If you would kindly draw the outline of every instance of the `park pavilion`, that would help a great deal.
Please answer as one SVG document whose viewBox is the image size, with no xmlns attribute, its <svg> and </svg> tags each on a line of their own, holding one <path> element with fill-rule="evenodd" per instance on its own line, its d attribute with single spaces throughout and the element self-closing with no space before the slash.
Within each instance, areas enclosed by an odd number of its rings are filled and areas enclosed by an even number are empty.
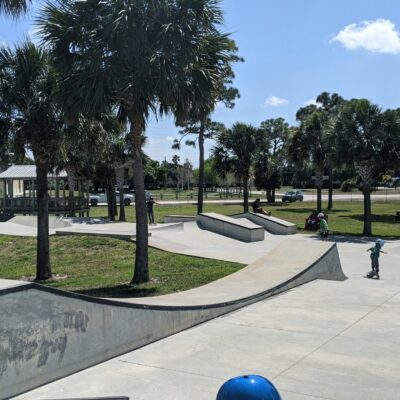
<svg viewBox="0 0 400 400">
<path fill-rule="evenodd" d="M 4 216 L 17 214 L 32 215 L 37 214 L 36 172 L 36 165 L 12 165 L 6 170 L 0 173 L 0 213 Z M 56 174 L 48 173 L 49 211 L 50 214 L 63 215 L 65 216 L 78 214 L 80 216 L 89 215 L 88 196 L 88 186 L 86 180 L 79 178 L 74 178 L 73 182 L 74 190 L 68 191 L 68 177 L 65 171 L 61 171 Z"/>
</svg>

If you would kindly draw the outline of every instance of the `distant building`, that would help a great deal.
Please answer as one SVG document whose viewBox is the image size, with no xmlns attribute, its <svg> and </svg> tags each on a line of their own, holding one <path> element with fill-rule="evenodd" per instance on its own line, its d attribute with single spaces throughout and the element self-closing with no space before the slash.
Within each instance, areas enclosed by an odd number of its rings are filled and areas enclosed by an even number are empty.
<svg viewBox="0 0 400 400">
<path fill-rule="evenodd" d="M 37 214 L 36 171 L 36 165 L 13 165 L 6 170 L 0 173 L 0 211 L 3 215 L 26 214 Z M 68 178 L 65 170 L 57 174 L 48 173 L 49 197 L 49 213 L 68 216 L 76 213 L 80 216 L 89 213 L 87 184 L 85 180 L 80 178 L 75 178 L 76 182 L 76 186 L 69 191 L 68 184 Z"/>
</svg>

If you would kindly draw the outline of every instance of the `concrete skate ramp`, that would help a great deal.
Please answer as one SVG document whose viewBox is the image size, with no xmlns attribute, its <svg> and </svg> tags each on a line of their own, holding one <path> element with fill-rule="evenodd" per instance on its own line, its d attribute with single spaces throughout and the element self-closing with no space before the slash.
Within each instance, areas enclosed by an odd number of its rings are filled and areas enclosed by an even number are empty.
<svg viewBox="0 0 400 400">
<path fill-rule="evenodd" d="M 37 227 L 37 216 L 15 216 L 7 222 L 11 223 L 30 227 Z M 51 229 L 67 227 L 73 226 L 70 222 L 66 220 L 62 217 L 51 215 L 49 215 L 49 228 Z"/>
<path fill-rule="evenodd" d="M 261 226 L 269 232 L 273 234 L 280 235 L 289 235 L 297 233 L 297 225 L 276 217 L 261 214 L 250 212 L 247 213 L 239 214 L 234 216 L 234 218 L 245 218 L 257 225 Z"/>
<path fill-rule="evenodd" d="M 234 218 L 216 213 L 202 213 L 197 216 L 197 223 L 199 227 L 222 235 L 246 242 L 263 241 L 265 236 L 263 228 L 247 220 L 237 220 Z"/>
<path fill-rule="evenodd" d="M 19 236 L 29 236 L 33 237 L 37 235 L 37 216 L 17 216 L 5 222 L 0 222 L 0 234 L 6 235 Z M 49 234 L 54 234 L 56 229 L 60 227 L 67 227 L 72 226 L 70 222 L 65 220 L 61 217 L 53 216 L 49 216 Z"/>
<path fill-rule="evenodd" d="M 336 246 L 323 242 L 305 244 L 291 240 L 280 245 L 269 254 L 239 272 L 205 286 L 177 294 L 153 298 L 116 300 L 96 298 L 62 291 L 34 284 L 17 285 L 0 285 L 0 385 L 2 398 L 8 398 L 155 341 L 221 315 L 318 278 L 338 280 L 345 280 Z"/>
<path fill-rule="evenodd" d="M 56 229 L 55 233 L 62 236 L 71 235 L 83 235 L 98 236 L 128 240 L 136 240 L 136 223 L 120 222 L 116 223 L 110 222 L 93 223 L 87 222 L 89 223 L 74 223 L 70 226 Z M 154 226 L 148 226 L 150 237 L 153 231 L 183 231 L 184 227 L 184 223 L 174 223 L 170 224 L 161 224 Z"/>
</svg>

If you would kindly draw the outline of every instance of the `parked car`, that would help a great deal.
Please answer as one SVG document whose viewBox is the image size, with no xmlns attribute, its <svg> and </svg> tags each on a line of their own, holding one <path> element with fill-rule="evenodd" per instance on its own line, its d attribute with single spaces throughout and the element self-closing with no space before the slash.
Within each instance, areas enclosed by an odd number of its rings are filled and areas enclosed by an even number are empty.
<svg viewBox="0 0 400 400">
<path fill-rule="evenodd" d="M 303 201 L 303 192 L 300 190 L 292 190 L 284 193 L 284 194 L 282 197 L 282 202 L 294 202 L 298 200 L 299 201 Z"/>
<path fill-rule="evenodd" d="M 100 203 L 107 203 L 107 195 L 104 193 L 100 193 L 96 194 L 90 194 L 89 197 L 89 201 L 91 206 L 96 206 Z M 135 196 L 134 191 L 132 191 L 124 193 L 124 206 L 128 206 L 135 202 Z M 120 198 L 119 191 L 115 191 L 116 196 L 116 200 L 119 205 L 119 203 Z M 147 191 L 145 191 L 146 200 L 148 200 L 151 195 L 151 193 Z"/>
</svg>

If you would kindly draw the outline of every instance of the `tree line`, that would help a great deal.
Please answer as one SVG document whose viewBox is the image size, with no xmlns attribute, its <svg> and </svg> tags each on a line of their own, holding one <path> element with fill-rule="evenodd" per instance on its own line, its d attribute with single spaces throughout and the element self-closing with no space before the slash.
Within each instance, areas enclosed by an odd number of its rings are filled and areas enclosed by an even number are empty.
<svg viewBox="0 0 400 400">
<path fill-rule="evenodd" d="M 334 173 L 353 178 L 353 184 L 362 191 L 364 198 L 364 219 L 363 234 L 372 235 L 371 216 L 371 193 L 386 173 L 400 173 L 400 109 L 385 110 L 365 99 L 354 99 L 346 100 L 336 93 L 322 92 L 316 99 L 315 104 L 302 107 L 296 113 L 297 125 L 291 126 L 282 118 L 270 119 L 261 123 L 259 127 L 255 127 L 250 124 L 236 123 L 230 128 L 214 123 L 219 128 L 211 135 L 217 143 L 211 150 L 212 165 L 216 173 L 223 177 L 232 174 L 242 183 L 244 198 L 244 212 L 248 212 L 248 185 L 250 177 L 254 177 L 255 187 L 266 191 L 268 201 L 275 202 L 275 189 L 280 187 L 284 172 L 291 171 L 295 182 L 301 181 L 301 173 L 308 169 L 312 171 L 312 179 L 317 192 L 317 212 L 322 211 L 322 187 L 327 176 L 329 191 L 328 209 L 333 208 L 333 177 Z"/>
</svg>

